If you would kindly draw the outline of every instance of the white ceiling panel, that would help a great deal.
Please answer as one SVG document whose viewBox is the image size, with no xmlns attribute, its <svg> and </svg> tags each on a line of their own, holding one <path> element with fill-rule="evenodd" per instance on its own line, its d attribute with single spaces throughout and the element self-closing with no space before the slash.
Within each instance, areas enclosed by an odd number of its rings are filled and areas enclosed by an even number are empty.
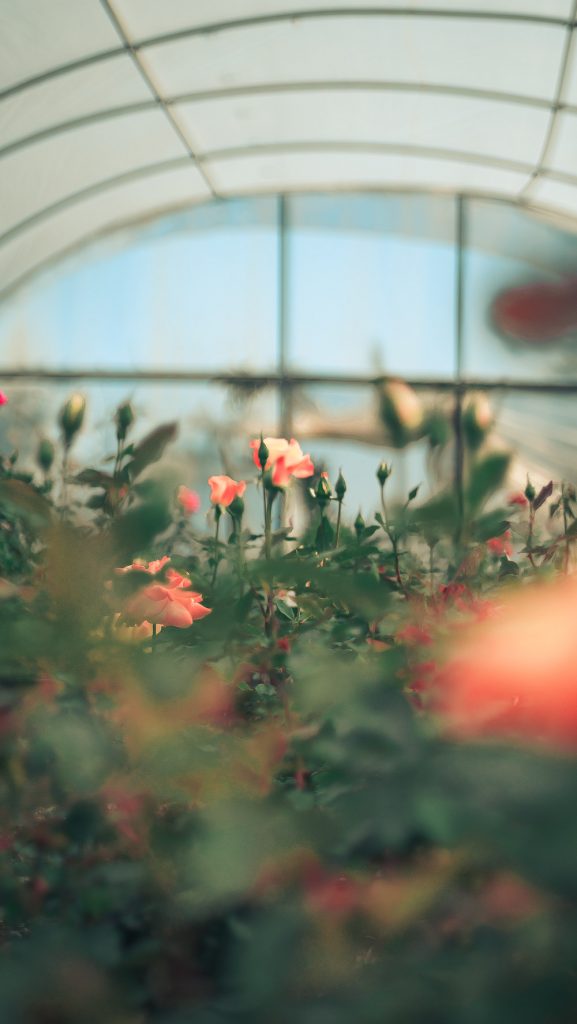
<svg viewBox="0 0 577 1024">
<path fill-rule="evenodd" d="M 102 181 L 154 164 L 186 156 L 186 150 L 160 111 L 154 110 L 118 116 L 56 135 L 29 145 L 0 159 L 0 192 L 3 208 L 2 235 L 20 222 L 74 193 L 93 186 Z"/>
<path fill-rule="evenodd" d="M 0 4 L 0 90 L 4 90 L 26 79 L 40 75 L 64 64 L 77 61 L 120 46 L 120 39 L 102 5 L 91 0 L 3 0 Z"/>
<path fill-rule="evenodd" d="M 0 151 L 15 142 L 73 120 L 127 105 L 151 101 L 154 96 L 128 54 L 120 54 L 49 79 L 16 93 L 0 101 Z"/>
<path fill-rule="evenodd" d="M 572 0 L 441 0 L 407 0 L 403 3 L 392 0 L 359 0 L 347 3 L 342 0 L 161 0 L 114 0 L 114 6 L 134 39 L 138 41 L 160 35 L 214 24 L 219 22 L 279 15 L 290 13 L 301 14 L 316 10 L 332 10 L 353 9 L 357 7 L 386 9 L 403 7 L 408 11 L 438 10 L 493 13 L 546 18 L 569 18 Z"/>
<path fill-rule="evenodd" d="M 176 111 L 197 151 L 205 152 L 257 145 L 326 142 L 379 143 L 394 146 L 424 146 L 530 163 L 538 159 L 549 120 L 549 111 L 528 106 L 457 96 L 374 91 L 348 91 L 344 90 L 290 92 L 201 101 L 176 106 Z"/>
<path fill-rule="evenodd" d="M 544 177 L 537 180 L 531 188 L 530 195 L 531 202 L 551 209 L 555 209 L 573 216 L 577 216 L 577 181 L 573 184 L 561 182 L 548 177 Z"/>
<path fill-rule="evenodd" d="M 83 241 L 140 217 L 147 217 L 208 198 L 208 191 L 197 170 L 192 166 L 154 174 L 136 181 L 126 182 L 87 198 L 35 225 L 0 247 L 0 279 L 3 289 L 7 289 L 32 270 L 63 253 Z"/>
<path fill-rule="evenodd" d="M 565 103 L 577 106 L 577 30 L 573 30 L 567 65 L 563 89 L 561 95 L 561 100 Z"/>
<path fill-rule="evenodd" d="M 528 175 L 464 162 L 388 154 L 375 154 L 316 151 L 308 153 L 283 153 L 222 159 L 209 162 L 208 169 L 219 191 L 226 194 L 287 190 L 302 190 L 308 187 L 332 189 L 337 188 L 377 187 L 396 188 L 432 188 L 447 191 L 467 191 L 516 196 L 528 181 Z"/>
<path fill-rule="evenodd" d="M 390 17 L 352 17 L 316 18 L 267 23 L 213 34 L 192 36 L 144 49 L 143 57 L 163 95 L 172 97 L 205 91 L 277 83 L 337 81 L 385 81 L 505 92 L 553 101 L 567 30 L 557 25 L 503 21 L 496 30 L 495 22 L 486 19 Z"/>
<path fill-rule="evenodd" d="M 559 112 L 556 117 L 554 129 L 547 161 L 548 169 L 573 175 L 577 177 L 577 114 L 566 112 Z"/>
<path fill-rule="evenodd" d="M 0 0 L 0 254 L 11 281 L 33 266 L 94 233 L 99 214 L 103 230 L 118 223 L 124 201 L 127 217 L 152 214 L 168 206 L 211 195 L 211 176 L 223 194 L 320 188 L 413 188 L 517 196 L 534 172 L 537 180 L 526 193 L 528 201 L 571 212 L 572 185 L 541 178 L 540 161 L 556 103 L 575 0 L 47 0 Z M 547 169 L 577 176 L 577 113 L 562 107 L 577 103 L 577 33 L 566 69 L 561 104 L 546 155 Z M 155 189 L 150 175 L 164 169 Z M 119 208 L 105 204 L 116 195 Z M 191 200 L 190 181 L 199 187 Z M 194 156 L 206 157 L 199 170 Z"/>
</svg>

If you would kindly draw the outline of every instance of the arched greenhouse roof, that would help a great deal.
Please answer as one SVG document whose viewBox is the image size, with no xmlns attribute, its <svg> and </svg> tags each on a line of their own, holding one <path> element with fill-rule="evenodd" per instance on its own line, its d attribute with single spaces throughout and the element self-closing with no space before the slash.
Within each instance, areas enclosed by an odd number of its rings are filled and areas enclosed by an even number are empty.
<svg viewBox="0 0 577 1024">
<path fill-rule="evenodd" d="M 0 0 L 0 294 L 5 294 L 43 266 L 99 234 L 209 199 L 250 194 L 344 190 L 414 190 L 500 198 L 577 223 L 577 0 L 414 0 L 408 3 L 295 0 Z"/>
</svg>

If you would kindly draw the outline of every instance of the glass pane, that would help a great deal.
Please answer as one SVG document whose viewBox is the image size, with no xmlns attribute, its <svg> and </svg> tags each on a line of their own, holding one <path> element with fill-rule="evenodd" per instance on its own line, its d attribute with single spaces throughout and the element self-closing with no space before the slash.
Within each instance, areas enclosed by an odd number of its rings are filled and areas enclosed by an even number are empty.
<svg viewBox="0 0 577 1024">
<path fill-rule="evenodd" d="M 136 441 L 158 425 L 175 420 L 180 424 L 178 440 L 167 448 L 160 467 L 170 469 L 182 483 L 198 492 L 203 503 L 198 525 L 210 506 L 207 480 L 210 475 L 226 473 L 237 479 L 254 480 L 256 472 L 248 442 L 262 431 L 274 435 L 278 434 L 278 397 L 275 389 L 253 392 L 207 384 L 177 384 L 155 383 L 131 387 L 127 382 L 60 384 L 43 383 L 36 385 L 12 382 L 3 386 L 10 399 L 0 419 L 0 447 L 2 451 L 19 450 L 21 463 L 34 469 L 34 456 L 39 439 L 46 436 L 57 442 L 56 417 L 61 406 L 74 390 L 82 392 L 88 401 L 84 427 L 71 451 L 72 472 L 87 465 L 103 464 L 101 459 L 117 450 L 112 416 L 119 403 L 129 398 L 136 412 L 133 434 Z M 247 507 L 254 529 L 261 529 L 261 498 L 255 487 L 248 487 L 246 497 Z"/>
<path fill-rule="evenodd" d="M 165 219 L 152 228 L 123 238 L 131 247 L 115 250 L 103 245 L 98 258 L 84 259 L 74 268 L 22 293 L 0 312 L 0 361 L 6 367 L 76 368 L 186 370 L 205 372 L 274 368 L 276 356 L 278 252 L 276 199 L 210 204 Z"/>
<path fill-rule="evenodd" d="M 289 357 L 291 365 L 300 371 L 363 374 L 392 373 L 417 377 L 444 377 L 454 375 L 455 329 L 455 213 L 453 200 L 405 196 L 311 197 L 295 197 L 289 201 Z"/>
<path fill-rule="evenodd" d="M 379 463 L 383 460 L 393 465 L 393 473 L 387 487 L 392 500 L 405 500 L 410 489 L 420 484 L 422 497 L 436 490 L 442 482 L 449 478 L 452 471 L 452 457 L 448 451 L 446 465 L 437 466 L 427 460 L 428 443 L 419 441 L 399 451 L 386 446 L 384 429 L 379 418 L 377 390 L 373 387 L 365 386 L 317 384 L 299 389 L 293 396 L 293 431 L 304 450 L 310 452 L 316 465 L 326 469 L 333 486 L 341 468 L 348 486 L 344 507 L 348 521 L 352 521 L 360 508 L 368 522 L 379 506 L 379 489 L 375 474 Z M 426 389 L 418 391 L 426 409 L 449 409 L 452 400 L 450 395 L 441 395 Z"/>
<path fill-rule="evenodd" d="M 577 469 L 575 461 L 575 452 L 577 448 L 577 388 L 574 394 L 545 394 L 525 392 L 506 392 L 490 396 L 496 417 L 496 437 L 515 453 L 511 476 L 513 486 L 524 490 L 528 473 L 536 486 L 541 486 L 553 477 L 555 482 L 563 481 L 577 483 Z M 546 514 L 541 520 L 542 525 L 547 522 Z"/>
<path fill-rule="evenodd" d="M 464 352 L 463 367 L 466 375 L 482 379 L 545 380 L 577 379 L 577 319 L 575 279 L 577 272 L 577 236 L 560 230 L 528 213 L 506 205 L 480 201 L 467 202 L 467 250 L 465 258 L 464 303 Z"/>
</svg>

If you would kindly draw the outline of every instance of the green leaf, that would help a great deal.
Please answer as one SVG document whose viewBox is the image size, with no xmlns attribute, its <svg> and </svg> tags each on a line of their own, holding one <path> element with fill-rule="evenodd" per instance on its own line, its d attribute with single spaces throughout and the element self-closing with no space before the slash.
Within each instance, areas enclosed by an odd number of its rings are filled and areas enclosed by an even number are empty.
<svg viewBox="0 0 577 1024">
<path fill-rule="evenodd" d="M 472 468 L 470 480 L 467 489 L 467 496 L 469 507 L 474 510 L 481 507 L 487 500 L 504 482 L 510 462 L 510 454 L 502 452 L 493 452 L 476 462 Z"/>
<path fill-rule="evenodd" d="M 538 510 L 545 502 L 551 495 L 553 491 L 553 481 L 551 480 L 547 485 L 543 486 L 536 498 L 533 504 L 534 510 Z"/>
<path fill-rule="evenodd" d="M 113 477 L 109 474 L 91 468 L 87 468 L 75 476 L 71 478 L 70 482 L 83 485 L 94 487 L 108 488 L 113 482 Z"/>
<path fill-rule="evenodd" d="M 175 421 L 158 427 L 146 436 L 134 449 L 132 461 L 128 465 L 132 480 L 139 475 L 152 463 L 159 460 L 168 444 L 176 438 L 178 431 L 178 425 Z"/>
</svg>

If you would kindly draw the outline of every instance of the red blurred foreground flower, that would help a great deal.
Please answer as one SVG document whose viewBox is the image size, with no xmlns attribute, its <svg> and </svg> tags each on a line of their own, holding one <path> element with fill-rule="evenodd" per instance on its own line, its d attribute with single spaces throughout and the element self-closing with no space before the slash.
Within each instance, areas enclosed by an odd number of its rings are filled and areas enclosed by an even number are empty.
<svg viewBox="0 0 577 1024">
<path fill-rule="evenodd" d="M 228 507 L 233 502 L 236 497 L 242 497 L 246 489 L 246 482 L 242 481 L 238 482 L 226 475 L 217 475 L 209 478 L 208 482 L 211 489 L 210 499 L 213 504 Z"/>
<path fill-rule="evenodd" d="M 487 541 L 487 548 L 490 553 L 496 556 L 511 558 L 513 553 L 510 530 L 506 530 L 502 536 L 492 538 Z"/>
<path fill-rule="evenodd" d="M 304 454 L 299 444 L 295 439 L 274 438 L 266 437 L 263 442 L 268 450 L 268 458 L 264 469 L 272 471 L 272 482 L 275 487 L 286 487 L 289 483 L 291 477 L 300 478 L 308 478 L 314 474 L 314 466 L 309 454 Z M 261 468 L 258 455 L 259 447 L 261 443 L 260 438 L 250 442 L 250 446 L 253 452 L 253 459 L 257 468 Z"/>
<path fill-rule="evenodd" d="M 7 396 L 4 392 L 0 390 L 0 406 L 7 404 L 9 400 Z"/>
<path fill-rule="evenodd" d="M 172 569 L 168 569 L 162 582 L 154 583 L 144 587 L 128 599 L 123 612 L 123 618 L 127 623 L 137 625 L 146 622 L 164 626 L 171 626 L 179 628 L 187 628 L 195 621 L 199 620 L 210 614 L 211 610 L 202 605 L 202 595 L 189 589 L 191 585 L 191 580 Z M 135 571 L 146 573 L 152 577 L 161 572 L 170 560 L 168 556 L 147 564 L 135 563 L 116 571 L 120 573 Z"/>
<path fill-rule="evenodd" d="M 199 511 L 201 504 L 200 498 L 198 494 L 182 485 L 178 488 L 177 495 L 177 501 L 186 515 L 191 515 Z"/>
<path fill-rule="evenodd" d="M 457 648 L 456 652 L 438 673 L 434 682 L 436 706 L 447 719 L 450 731 L 459 738 L 489 735 L 508 735 L 543 741 L 566 748 L 577 750 L 577 631 L 575 627 L 575 610 L 577 606 L 577 580 L 573 578 L 545 586 L 532 587 L 524 592 L 518 592 L 489 620 L 476 624 Z"/>
</svg>

